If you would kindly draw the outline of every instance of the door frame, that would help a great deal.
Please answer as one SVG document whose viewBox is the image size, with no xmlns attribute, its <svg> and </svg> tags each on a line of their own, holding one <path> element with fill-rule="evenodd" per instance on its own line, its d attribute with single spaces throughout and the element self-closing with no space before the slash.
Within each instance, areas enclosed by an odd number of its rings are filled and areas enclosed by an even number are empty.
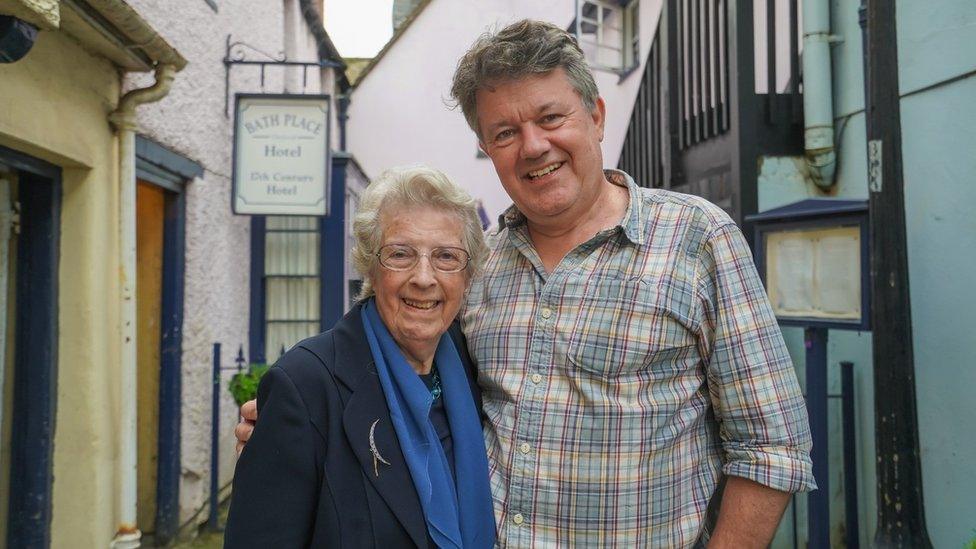
<svg viewBox="0 0 976 549">
<path fill-rule="evenodd" d="M 179 530 L 179 489 L 181 474 L 182 343 L 184 300 L 186 194 L 184 188 L 186 184 L 205 173 L 201 165 L 142 136 L 136 135 L 136 179 L 163 188 L 165 197 L 161 318 L 158 443 L 157 456 L 155 538 L 157 544 L 164 545 L 175 539 Z"/>
<path fill-rule="evenodd" d="M 20 205 L 20 229 L 16 268 L 13 406 L 14 420 L 12 424 L 7 542 L 10 547 L 48 547 L 51 540 L 50 530 L 53 481 L 53 452 L 57 402 L 58 355 L 58 296 L 62 184 L 61 169 L 57 166 L 0 145 L 0 160 L 18 171 L 18 201 Z"/>
</svg>

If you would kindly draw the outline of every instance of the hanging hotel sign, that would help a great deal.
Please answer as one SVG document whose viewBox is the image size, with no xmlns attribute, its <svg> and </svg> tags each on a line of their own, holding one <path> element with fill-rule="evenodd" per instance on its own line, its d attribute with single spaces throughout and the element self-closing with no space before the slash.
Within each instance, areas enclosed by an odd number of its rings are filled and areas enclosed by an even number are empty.
<svg viewBox="0 0 976 549">
<path fill-rule="evenodd" d="M 328 215 L 329 189 L 330 98 L 326 95 L 294 95 L 236 94 L 235 108 L 232 208 L 235 214 L 256 215 Z"/>
</svg>

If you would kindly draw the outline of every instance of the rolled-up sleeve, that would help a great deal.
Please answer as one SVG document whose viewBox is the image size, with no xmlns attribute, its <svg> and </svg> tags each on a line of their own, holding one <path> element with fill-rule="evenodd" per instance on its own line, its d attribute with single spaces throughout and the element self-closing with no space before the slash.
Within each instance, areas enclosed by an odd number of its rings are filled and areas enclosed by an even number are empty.
<svg viewBox="0 0 976 549">
<path fill-rule="evenodd" d="M 810 457 L 812 444 L 806 407 L 782 334 L 754 265 L 750 251 L 738 227 L 730 222 L 712 230 L 701 251 L 696 287 L 703 314 L 700 332 L 702 352 L 707 364 L 708 389 L 720 431 L 724 457 L 723 471 L 727 475 L 745 478 L 784 492 L 808 491 L 816 488 Z"/>
</svg>

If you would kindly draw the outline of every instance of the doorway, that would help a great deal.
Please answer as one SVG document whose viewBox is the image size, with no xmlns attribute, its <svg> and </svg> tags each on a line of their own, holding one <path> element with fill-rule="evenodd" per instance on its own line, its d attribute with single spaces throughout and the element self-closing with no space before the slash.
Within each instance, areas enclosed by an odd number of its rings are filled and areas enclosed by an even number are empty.
<svg viewBox="0 0 976 549">
<path fill-rule="evenodd" d="M 57 313 L 61 194 L 61 172 L 59 167 L 0 146 L 0 321 L 3 325 L 0 331 L 0 381 L 2 385 L 0 408 L 0 495 L 0 534 L 9 547 L 48 547 L 50 542 L 51 502 L 53 475 L 53 441 L 56 415 L 57 379 L 58 317 Z"/>
<path fill-rule="evenodd" d="M 140 178 L 137 183 L 137 251 L 137 396 L 138 400 L 137 525 L 147 537 L 162 545 L 172 540 L 178 529 L 178 489 L 180 470 L 180 424 L 183 285 L 183 246 L 184 200 L 179 188 L 164 186 Z"/>
</svg>

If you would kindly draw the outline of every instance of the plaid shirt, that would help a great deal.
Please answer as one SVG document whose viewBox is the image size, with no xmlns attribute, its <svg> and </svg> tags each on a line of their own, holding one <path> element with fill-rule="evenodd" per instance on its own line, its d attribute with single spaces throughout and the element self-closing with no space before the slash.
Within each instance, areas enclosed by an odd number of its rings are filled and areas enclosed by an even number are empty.
<svg viewBox="0 0 976 549">
<path fill-rule="evenodd" d="M 691 547 L 702 534 L 706 508 L 723 474 L 747 478 L 786 492 L 814 489 L 809 453 L 811 442 L 805 406 L 781 333 L 740 231 L 724 212 L 701 198 L 664 191 L 638 188 L 626 173 L 607 171 L 610 181 L 629 189 L 630 204 L 620 225 L 599 233 L 570 252 L 551 273 L 547 273 L 531 243 L 523 216 L 513 206 L 502 218 L 498 232 L 489 236 L 492 249 L 484 277 L 473 282 L 462 318 L 470 349 L 478 364 L 487 421 L 485 432 L 500 546 L 510 547 L 565 546 L 590 547 Z"/>
</svg>

